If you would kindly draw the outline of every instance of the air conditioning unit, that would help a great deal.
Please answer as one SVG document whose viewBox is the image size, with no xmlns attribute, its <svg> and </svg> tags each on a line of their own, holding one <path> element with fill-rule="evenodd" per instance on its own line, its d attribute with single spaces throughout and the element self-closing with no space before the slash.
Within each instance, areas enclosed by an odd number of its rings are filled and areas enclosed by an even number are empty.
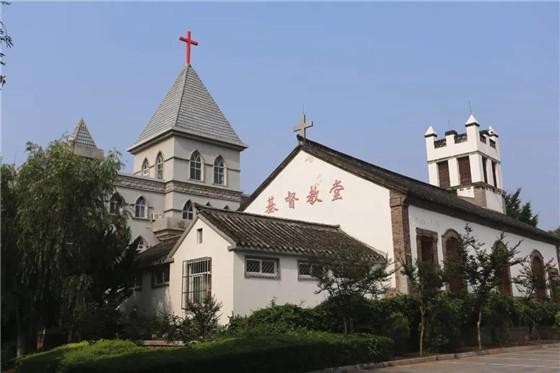
<svg viewBox="0 0 560 373">
<path fill-rule="evenodd" d="M 162 214 L 157 214 L 159 213 L 152 212 L 151 215 L 151 220 L 154 221 L 159 219 L 162 218 Z"/>
</svg>

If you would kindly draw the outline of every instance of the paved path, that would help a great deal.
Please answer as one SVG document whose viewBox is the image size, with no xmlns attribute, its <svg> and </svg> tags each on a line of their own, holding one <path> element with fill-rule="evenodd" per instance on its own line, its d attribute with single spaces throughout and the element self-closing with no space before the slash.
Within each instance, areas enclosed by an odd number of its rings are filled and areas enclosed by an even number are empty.
<svg viewBox="0 0 560 373">
<path fill-rule="evenodd" d="M 503 372 L 512 373 L 528 372 L 543 373 L 560 372 L 560 347 L 552 347 L 544 349 L 539 348 L 522 351 L 491 354 L 457 359 L 436 361 L 416 364 L 365 370 L 360 370 L 355 372 L 396 373 L 474 373 L 478 372 L 483 373 L 499 373 Z"/>
</svg>

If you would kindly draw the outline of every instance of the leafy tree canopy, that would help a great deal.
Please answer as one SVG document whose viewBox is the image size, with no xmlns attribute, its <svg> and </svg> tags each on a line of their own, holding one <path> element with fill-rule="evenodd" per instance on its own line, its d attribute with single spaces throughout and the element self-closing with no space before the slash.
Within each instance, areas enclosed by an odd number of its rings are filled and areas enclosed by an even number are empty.
<svg viewBox="0 0 560 373">
<path fill-rule="evenodd" d="M 538 226 L 538 214 L 534 214 L 532 210 L 531 203 L 527 202 L 523 204 L 520 198 L 521 188 L 519 188 L 513 193 L 508 193 L 505 195 L 506 213 L 509 216 L 533 226 Z"/>
</svg>

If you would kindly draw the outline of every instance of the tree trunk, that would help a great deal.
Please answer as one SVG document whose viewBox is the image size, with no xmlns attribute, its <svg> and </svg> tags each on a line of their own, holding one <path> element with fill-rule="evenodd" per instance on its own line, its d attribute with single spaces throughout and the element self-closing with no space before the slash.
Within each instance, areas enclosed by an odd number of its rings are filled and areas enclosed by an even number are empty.
<svg viewBox="0 0 560 373">
<path fill-rule="evenodd" d="M 425 328 L 425 311 L 424 307 L 421 307 L 420 311 L 421 315 L 420 326 L 419 348 L 419 355 L 422 356 L 423 356 L 423 344 Z"/>
<path fill-rule="evenodd" d="M 348 334 L 348 329 L 347 318 L 345 317 L 343 317 L 343 331 L 345 335 Z"/>
<path fill-rule="evenodd" d="M 477 336 L 478 346 L 478 350 L 480 350 L 482 349 L 481 338 L 481 333 L 480 328 L 482 317 L 482 310 L 480 309 L 478 313 L 478 319 L 476 324 L 477 326 Z"/>
</svg>

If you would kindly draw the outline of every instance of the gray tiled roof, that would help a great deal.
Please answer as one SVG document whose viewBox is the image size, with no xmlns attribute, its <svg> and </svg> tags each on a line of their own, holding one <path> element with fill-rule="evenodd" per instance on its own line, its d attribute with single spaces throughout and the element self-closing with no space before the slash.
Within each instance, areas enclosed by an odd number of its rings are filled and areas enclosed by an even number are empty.
<svg viewBox="0 0 560 373">
<path fill-rule="evenodd" d="M 164 263 L 166 262 L 166 259 L 169 253 L 174 247 L 181 235 L 179 235 L 162 241 L 142 252 L 137 255 L 135 259 L 136 262 L 139 267 L 146 267 Z"/>
<path fill-rule="evenodd" d="M 245 250 L 265 253 L 293 255 L 307 257 L 346 257 L 350 256 L 373 260 L 382 260 L 383 256 L 377 252 L 371 247 L 347 234 L 335 225 L 330 225 L 278 218 L 241 212 L 197 206 L 199 216 L 205 219 L 236 243 L 233 250 Z"/>
<path fill-rule="evenodd" d="M 298 136 L 299 145 L 292 152 L 269 176 L 239 208 L 242 212 L 272 181 L 301 150 L 324 161 L 349 172 L 357 176 L 406 195 L 408 203 L 434 211 L 441 212 L 450 216 L 455 216 L 470 221 L 479 223 L 506 232 L 516 233 L 531 238 L 556 245 L 560 245 L 560 239 L 545 231 L 527 224 L 501 213 L 485 208 L 477 206 L 458 197 L 455 192 L 449 191 L 383 168 L 348 155 L 308 139 Z"/>
<path fill-rule="evenodd" d="M 88 147 L 97 148 L 97 147 L 87 127 L 83 118 L 81 118 L 74 130 L 72 136 L 71 134 L 70 140 L 75 144 L 84 146 Z"/>
<path fill-rule="evenodd" d="M 186 65 L 165 97 L 151 119 L 138 138 L 136 144 L 131 149 L 136 147 L 149 140 L 171 130 L 175 130 L 185 133 L 245 148 L 246 146 L 238 136 L 212 97 L 194 69 L 191 65 Z"/>
</svg>

